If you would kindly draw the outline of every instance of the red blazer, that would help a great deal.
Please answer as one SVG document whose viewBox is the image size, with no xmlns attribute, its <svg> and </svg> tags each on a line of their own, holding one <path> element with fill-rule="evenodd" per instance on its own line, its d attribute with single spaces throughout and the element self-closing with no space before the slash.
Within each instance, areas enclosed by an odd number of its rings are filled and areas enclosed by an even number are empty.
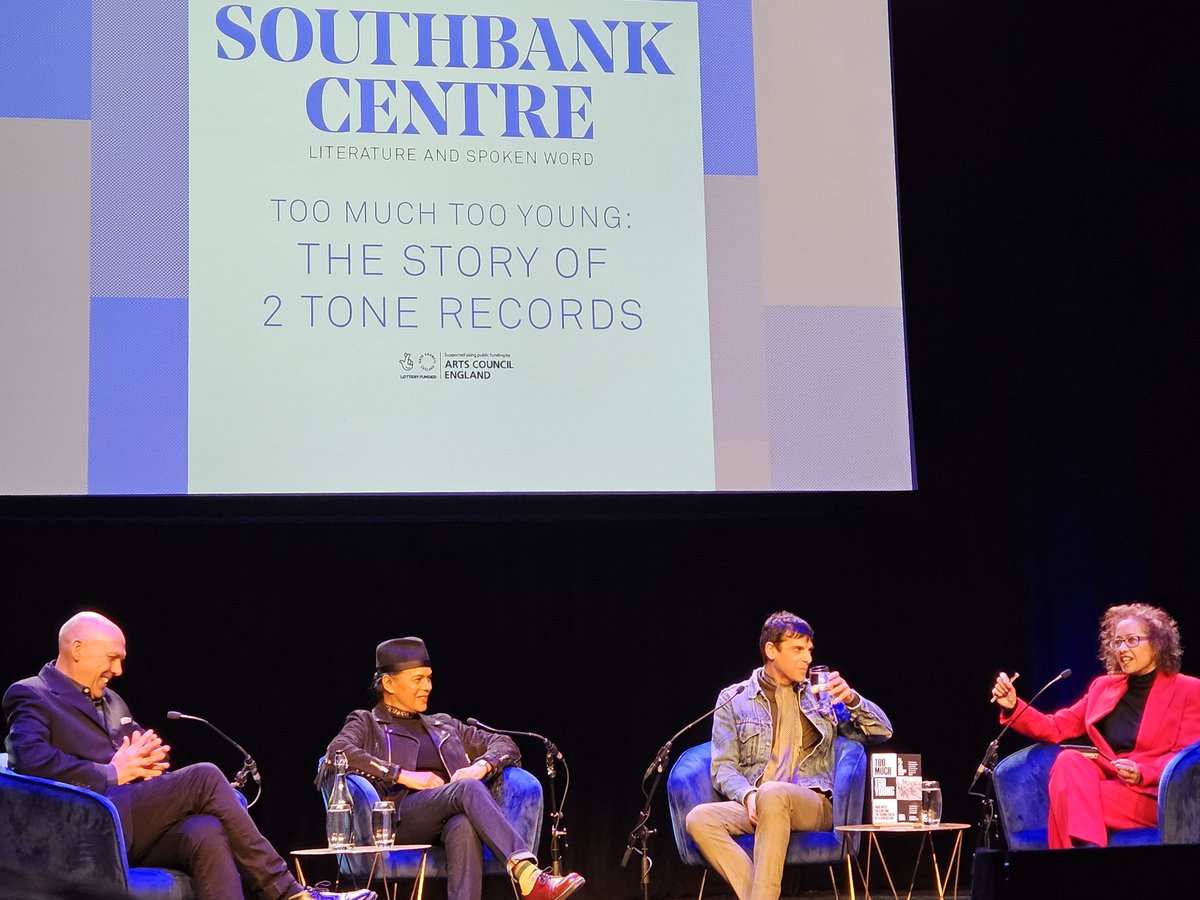
<svg viewBox="0 0 1200 900">
<path fill-rule="evenodd" d="M 1156 797 L 1163 770 L 1176 753 L 1200 739 L 1200 678 L 1180 674 L 1166 675 L 1159 673 L 1149 693 L 1134 748 L 1125 757 L 1137 763 L 1144 781 L 1135 790 Z M 1038 740 L 1055 743 L 1085 735 L 1091 743 L 1109 757 L 1117 756 L 1096 726 L 1097 722 L 1113 711 L 1126 689 L 1127 676 L 1119 674 L 1100 676 L 1091 683 L 1085 695 L 1073 705 L 1051 714 L 1041 713 L 1020 699 L 1010 715 L 1000 717 L 1003 724 L 1019 713 L 1012 729 Z M 1109 762 L 1099 757 L 1096 762 L 1112 776 L 1116 772 Z"/>
</svg>

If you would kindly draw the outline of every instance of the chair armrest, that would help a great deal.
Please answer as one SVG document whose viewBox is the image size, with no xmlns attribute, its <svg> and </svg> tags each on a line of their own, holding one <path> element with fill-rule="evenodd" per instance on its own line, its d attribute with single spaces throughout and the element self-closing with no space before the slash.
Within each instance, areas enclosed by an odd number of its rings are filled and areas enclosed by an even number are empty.
<svg viewBox="0 0 1200 900">
<path fill-rule="evenodd" d="M 713 787 L 711 771 L 711 743 L 707 742 L 687 749 L 683 752 L 669 772 L 667 780 L 667 790 L 672 829 L 678 852 L 686 865 L 702 866 L 706 864 L 696 845 L 686 830 L 686 817 L 693 808 L 702 803 L 715 802 L 722 799 Z"/>
<path fill-rule="evenodd" d="M 115 807 L 106 797 L 86 789 L 51 780 L 18 774 L 0 766 L 0 868 L 55 873 L 70 873 L 71 877 L 96 886 L 124 891 L 128 889 L 129 871 L 120 823 Z"/>
<path fill-rule="evenodd" d="M 1002 826 L 1012 848 L 1014 835 L 1026 831 L 1045 831 L 1049 813 L 1049 798 L 1048 789 L 1051 768 L 1062 748 L 1057 744 L 1037 743 L 1008 756 L 995 767 L 994 782 Z"/>
<path fill-rule="evenodd" d="M 1200 844 L 1200 742 L 1196 742 L 1181 750 L 1168 764 L 1160 781 L 1158 821 L 1160 834 L 1164 844 Z"/>
<path fill-rule="evenodd" d="M 518 834 L 525 839 L 531 852 L 537 853 L 541 835 L 544 809 L 543 788 L 537 777 L 519 766 L 512 765 L 504 768 L 491 784 L 491 791 L 506 819 L 511 823 Z"/>
<path fill-rule="evenodd" d="M 840 736 L 835 740 L 835 760 L 833 810 L 833 826 L 862 824 L 864 815 L 866 776 L 866 752 L 862 743 Z"/>
<path fill-rule="evenodd" d="M 353 806 L 353 842 L 357 844 L 371 844 L 373 839 L 372 834 L 371 812 L 374 805 L 380 798 L 377 790 L 372 782 L 363 776 L 355 774 L 348 774 L 347 781 Z M 328 799 L 327 791 L 323 790 L 322 795 L 327 806 Z"/>
</svg>

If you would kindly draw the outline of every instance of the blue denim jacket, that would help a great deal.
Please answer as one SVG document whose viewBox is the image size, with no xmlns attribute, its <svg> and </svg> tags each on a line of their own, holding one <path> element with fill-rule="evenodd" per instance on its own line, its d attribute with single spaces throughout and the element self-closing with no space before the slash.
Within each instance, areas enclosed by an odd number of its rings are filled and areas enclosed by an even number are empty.
<svg viewBox="0 0 1200 900">
<path fill-rule="evenodd" d="M 760 667 L 748 679 L 725 688 L 718 697 L 719 708 L 714 717 L 712 743 L 712 780 L 717 791 L 728 799 L 743 802 L 746 794 L 755 788 L 765 771 L 771 752 L 773 733 L 770 702 L 760 686 Z M 820 713 L 815 697 L 806 683 L 800 696 L 801 711 L 820 732 L 821 738 L 815 749 L 799 763 L 798 785 L 832 792 L 835 761 L 833 740 L 839 734 L 866 745 L 886 741 L 892 734 L 891 722 L 878 706 L 860 695 L 861 705 L 853 711 L 835 703 L 833 715 L 825 716 Z M 744 688 L 740 695 L 735 695 L 739 688 Z"/>
</svg>

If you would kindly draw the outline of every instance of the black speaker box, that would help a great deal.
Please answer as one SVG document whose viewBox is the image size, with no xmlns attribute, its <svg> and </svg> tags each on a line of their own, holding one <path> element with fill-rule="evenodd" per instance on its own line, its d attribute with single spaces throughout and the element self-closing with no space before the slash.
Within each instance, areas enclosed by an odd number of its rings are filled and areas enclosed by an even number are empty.
<svg viewBox="0 0 1200 900">
<path fill-rule="evenodd" d="M 1131 847 L 1081 848 L 1068 850 L 1006 851 L 979 849 L 974 853 L 971 900 L 1099 900 L 1112 897 L 1148 898 L 1153 897 L 1171 898 L 1195 895 L 1197 870 L 1200 865 L 1200 845 L 1157 845 Z"/>
</svg>

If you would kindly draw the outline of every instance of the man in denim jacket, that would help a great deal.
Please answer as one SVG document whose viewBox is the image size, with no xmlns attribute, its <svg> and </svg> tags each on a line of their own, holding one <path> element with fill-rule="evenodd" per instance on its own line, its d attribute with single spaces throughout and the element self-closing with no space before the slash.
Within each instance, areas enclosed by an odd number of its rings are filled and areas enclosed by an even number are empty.
<svg viewBox="0 0 1200 900">
<path fill-rule="evenodd" d="M 792 831 L 819 831 L 832 829 L 832 794 L 835 763 L 834 740 L 838 734 L 869 745 L 889 739 L 893 728 L 883 710 L 848 686 L 839 673 L 831 672 L 823 689 L 833 701 L 833 712 L 823 714 L 807 679 L 813 648 L 813 629 L 806 621 L 785 610 L 771 615 L 764 624 L 759 643 L 763 664 L 747 679 L 721 691 L 713 724 L 712 751 L 712 784 L 728 801 L 696 805 L 689 814 L 685 825 L 706 859 L 731 886 L 739 900 L 776 900 L 780 896 L 782 871 Z M 736 835 L 755 833 L 753 860 L 734 840 Z"/>
</svg>

